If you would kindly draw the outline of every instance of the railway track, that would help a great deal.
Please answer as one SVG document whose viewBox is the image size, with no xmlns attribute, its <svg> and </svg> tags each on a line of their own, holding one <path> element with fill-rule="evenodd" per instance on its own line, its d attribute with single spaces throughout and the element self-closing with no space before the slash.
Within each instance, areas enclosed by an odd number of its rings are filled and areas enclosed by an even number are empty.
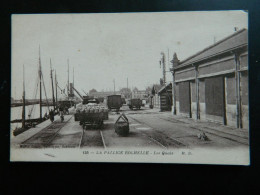
<svg viewBox="0 0 260 195">
<path fill-rule="evenodd" d="M 23 148 L 31 148 L 29 147 L 37 148 L 41 148 L 48 147 L 52 144 L 51 143 L 55 138 L 59 132 L 67 123 L 72 117 L 72 115 L 69 119 L 64 122 L 55 121 L 37 133 L 20 144 L 20 147 Z"/>
<path fill-rule="evenodd" d="M 88 147 L 89 148 L 102 148 L 106 149 L 106 145 L 105 140 L 103 135 L 102 130 L 92 129 L 84 130 L 83 128 L 82 133 L 82 135 L 80 140 L 79 147 L 80 148 Z"/>
<path fill-rule="evenodd" d="M 239 136 L 234 134 L 229 134 L 231 133 L 221 131 L 217 131 L 217 133 L 216 134 L 216 130 L 210 127 L 204 127 L 206 126 L 200 127 L 198 127 L 190 125 L 191 124 L 186 122 L 180 121 L 179 122 L 188 125 L 188 128 L 194 129 L 200 132 L 202 131 L 208 134 L 218 137 L 241 144 L 246 145 L 248 145 L 248 138 Z M 173 123 L 178 123 L 178 121 L 179 120 L 176 120 L 172 121 L 172 120 L 159 117 L 162 121 L 163 120 Z"/>
<path fill-rule="evenodd" d="M 155 143 L 159 146 L 165 149 L 172 148 L 188 148 L 188 146 L 182 142 L 177 139 L 170 137 L 164 134 L 164 133 L 157 129 L 155 129 L 147 124 L 129 116 L 128 117 L 137 122 L 141 124 L 144 124 L 154 130 L 147 132 L 142 132 L 142 136 L 143 135 L 147 137 L 152 141 Z"/>
</svg>

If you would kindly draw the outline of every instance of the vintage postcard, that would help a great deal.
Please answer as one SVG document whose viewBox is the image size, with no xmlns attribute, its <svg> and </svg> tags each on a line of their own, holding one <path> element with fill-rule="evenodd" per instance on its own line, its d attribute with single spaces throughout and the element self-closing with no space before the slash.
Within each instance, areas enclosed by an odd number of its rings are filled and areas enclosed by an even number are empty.
<svg viewBox="0 0 260 195">
<path fill-rule="evenodd" d="M 185 163 L 195 164 L 250 165 L 248 94 L 248 12 L 240 10 L 234 11 L 161 12 L 131 13 L 60 14 L 12 14 L 11 106 L 10 133 L 10 161 L 94 162 Z"/>
</svg>

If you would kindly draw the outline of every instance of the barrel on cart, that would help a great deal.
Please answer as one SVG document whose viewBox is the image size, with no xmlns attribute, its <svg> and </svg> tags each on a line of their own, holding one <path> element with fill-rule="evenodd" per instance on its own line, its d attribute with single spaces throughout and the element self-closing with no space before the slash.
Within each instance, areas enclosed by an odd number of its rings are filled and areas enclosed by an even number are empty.
<svg viewBox="0 0 260 195">
<path fill-rule="evenodd" d="M 116 109 L 118 111 L 122 106 L 122 102 L 121 95 L 111 95 L 107 97 L 107 105 L 108 109 Z"/>
<path fill-rule="evenodd" d="M 134 108 L 140 109 L 142 105 L 142 100 L 137 98 L 133 98 L 135 99 L 130 99 L 128 105 L 131 110 Z"/>
</svg>

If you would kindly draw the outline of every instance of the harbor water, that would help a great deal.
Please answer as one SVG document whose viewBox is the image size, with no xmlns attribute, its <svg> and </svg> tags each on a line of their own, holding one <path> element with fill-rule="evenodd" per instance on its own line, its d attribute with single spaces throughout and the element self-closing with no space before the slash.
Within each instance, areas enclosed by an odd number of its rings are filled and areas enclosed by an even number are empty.
<svg viewBox="0 0 260 195">
<path fill-rule="evenodd" d="M 31 112 L 30 120 L 31 119 L 39 118 L 40 116 L 40 108 L 39 104 L 34 104 L 36 105 L 31 105 L 25 106 L 25 118 L 28 119 L 29 119 L 28 113 L 29 114 Z M 10 121 L 17 119 L 22 119 L 22 106 L 18 106 L 20 107 L 11 107 L 11 114 Z M 21 127 L 22 125 L 22 123 L 10 123 L 10 129 L 13 130 L 17 127 Z M 43 106 L 42 109 L 42 117 L 44 117 L 45 113 L 49 114 L 49 111 L 47 106 Z M 54 107 L 52 106 L 50 106 L 49 109 L 54 109 Z M 31 111 L 32 109 L 32 113 Z"/>
</svg>

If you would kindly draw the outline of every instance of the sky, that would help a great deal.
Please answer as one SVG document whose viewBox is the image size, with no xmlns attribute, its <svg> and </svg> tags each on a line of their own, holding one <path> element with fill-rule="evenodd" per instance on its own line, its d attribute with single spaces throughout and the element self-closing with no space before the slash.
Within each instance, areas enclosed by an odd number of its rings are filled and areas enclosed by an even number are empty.
<svg viewBox="0 0 260 195">
<path fill-rule="evenodd" d="M 68 81 L 68 60 L 69 58 L 70 73 L 69 78 L 72 83 L 74 67 L 74 86 L 84 96 L 83 90 L 87 92 L 93 88 L 99 91 L 113 91 L 114 87 L 113 80 L 115 80 L 116 91 L 127 86 L 127 77 L 129 88 L 137 87 L 138 89 L 142 90 L 151 85 L 157 83 L 162 76 L 162 70 L 159 63 L 161 56 L 160 52 L 164 52 L 166 57 L 166 71 L 168 71 L 171 65 L 167 59 L 171 60 L 174 52 L 176 52 L 178 57 L 181 61 L 214 43 L 234 33 L 234 27 L 239 27 L 237 29 L 248 28 L 248 16 L 246 12 L 240 11 L 205 11 L 201 12 L 160 12 L 138 13 L 114 13 L 68 14 L 16 14 L 12 15 L 12 55 L 11 96 L 21 100 L 23 88 L 23 64 L 25 77 L 26 98 L 33 98 L 34 91 L 38 75 L 39 57 L 39 45 L 43 76 L 48 98 L 51 98 L 50 58 L 52 62 L 52 66 L 56 71 L 58 84 L 61 88 L 65 88 Z M 167 72 L 166 81 L 170 82 L 172 78 L 170 72 Z"/>
</svg>

